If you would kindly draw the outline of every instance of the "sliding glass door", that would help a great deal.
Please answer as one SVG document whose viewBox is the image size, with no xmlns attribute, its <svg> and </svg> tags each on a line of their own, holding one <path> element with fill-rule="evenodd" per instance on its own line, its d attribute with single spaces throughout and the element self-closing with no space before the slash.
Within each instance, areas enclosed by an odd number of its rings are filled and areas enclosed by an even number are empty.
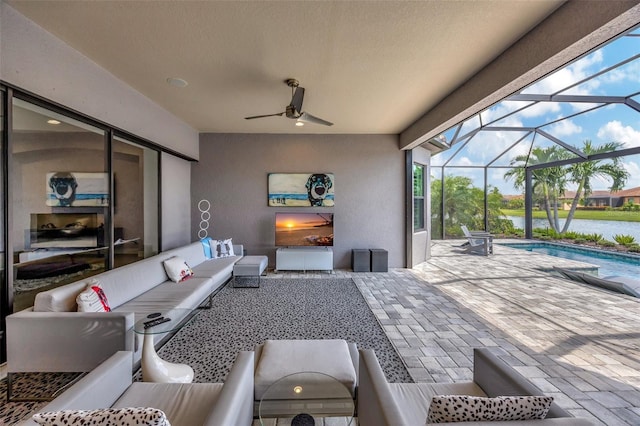
<svg viewBox="0 0 640 426">
<path fill-rule="evenodd" d="M 114 266 L 118 267 L 158 253 L 159 249 L 158 226 L 158 186 L 159 156 L 157 151 L 143 146 L 125 138 L 116 136 L 112 143 L 113 157 L 112 165 L 114 184 Z"/>
<path fill-rule="evenodd" d="M 35 296 L 38 292 L 65 284 L 106 270 L 109 266 L 110 223 L 108 223 L 111 199 L 108 169 L 108 139 L 105 131 L 56 112 L 14 97 L 12 108 L 11 161 L 11 189 L 13 264 L 13 312 L 32 306 Z"/>
</svg>

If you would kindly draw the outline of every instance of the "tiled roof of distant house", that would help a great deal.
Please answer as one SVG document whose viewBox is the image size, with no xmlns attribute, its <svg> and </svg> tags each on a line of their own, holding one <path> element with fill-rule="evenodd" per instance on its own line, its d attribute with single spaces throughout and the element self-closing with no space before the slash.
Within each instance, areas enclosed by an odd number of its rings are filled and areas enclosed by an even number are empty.
<svg viewBox="0 0 640 426">
<path fill-rule="evenodd" d="M 625 197 L 640 196 L 640 187 L 634 187 L 636 188 L 631 188 L 618 191 L 611 194 L 617 197 Z"/>
<path fill-rule="evenodd" d="M 589 196 L 589 198 L 603 198 L 616 197 L 620 197 L 619 192 L 615 193 L 613 193 L 607 190 L 594 190 Z M 565 195 L 560 198 L 568 198 L 573 199 L 575 196 L 576 192 L 574 191 L 565 191 Z M 640 190 L 640 188 L 636 189 Z"/>
</svg>

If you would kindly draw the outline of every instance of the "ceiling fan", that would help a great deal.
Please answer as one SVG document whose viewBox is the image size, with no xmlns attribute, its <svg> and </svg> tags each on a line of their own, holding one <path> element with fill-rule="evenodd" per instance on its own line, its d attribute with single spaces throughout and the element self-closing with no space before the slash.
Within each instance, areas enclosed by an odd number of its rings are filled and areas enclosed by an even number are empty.
<svg viewBox="0 0 640 426">
<path fill-rule="evenodd" d="M 248 120 L 252 119 L 284 115 L 288 118 L 297 120 L 296 125 L 303 125 L 297 123 L 307 123 L 318 124 L 332 127 L 333 123 L 314 116 L 306 112 L 301 112 L 305 89 L 299 86 L 298 80 L 294 79 L 288 79 L 284 81 L 292 90 L 292 98 L 289 105 L 286 106 L 285 111 L 279 113 L 244 117 Z"/>
</svg>

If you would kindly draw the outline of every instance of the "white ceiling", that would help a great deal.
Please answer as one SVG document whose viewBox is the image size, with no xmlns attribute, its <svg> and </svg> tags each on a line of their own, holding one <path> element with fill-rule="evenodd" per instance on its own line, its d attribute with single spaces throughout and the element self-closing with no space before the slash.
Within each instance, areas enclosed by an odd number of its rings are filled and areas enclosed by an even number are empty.
<svg viewBox="0 0 640 426">
<path fill-rule="evenodd" d="M 559 0 L 427 1 L 55 1 L 10 1 L 11 6 L 201 132 L 238 133 L 370 133 L 398 134 L 486 65 L 563 3 Z M 245 120 L 245 116 L 282 112 L 290 100 L 291 90 L 283 80 L 294 77 L 306 91 L 302 110 L 336 124 L 331 127 L 309 124 L 301 128 L 294 127 L 294 121 L 283 117 Z M 167 77 L 179 77 L 190 82 L 184 89 L 167 85 Z"/>
</svg>

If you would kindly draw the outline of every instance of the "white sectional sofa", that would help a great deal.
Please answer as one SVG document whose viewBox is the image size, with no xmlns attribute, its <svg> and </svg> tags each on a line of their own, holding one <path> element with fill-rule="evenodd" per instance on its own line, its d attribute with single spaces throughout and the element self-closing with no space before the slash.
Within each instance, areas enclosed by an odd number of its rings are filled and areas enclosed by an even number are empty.
<svg viewBox="0 0 640 426">
<path fill-rule="evenodd" d="M 133 329 L 135 322 L 154 312 L 165 312 L 174 308 L 195 309 L 231 278 L 234 264 L 242 257 L 243 249 L 242 245 L 234 245 L 234 252 L 240 255 L 215 259 L 207 259 L 201 243 L 195 242 L 186 246 L 170 250 L 140 261 L 96 275 L 90 278 L 98 280 L 113 312 L 77 312 L 76 297 L 86 286 L 86 279 L 37 294 L 33 307 L 10 315 L 6 318 L 7 336 L 7 369 L 10 381 L 12 372 L 83 372 L 90 371 L 116 352 L 124 350 L 133 352 L 133 360 L 136 364 L 141 358 L 142 336 L 134 334 Z M 184 258 L 195 274 L 179 284 L 169 280 L 162 262 L 173 256 Z M 156 344 L 165 336 L 161 334 L 155 336 Z"/>
<path fill-rule="evenodd" d="M 162 411 L 172 426 L 251 426 L 253 418 L 253 385 L 254 363 L 252 352 L 240 352 L 237 357 L 224 383 L 154 383 L 132 382 L 132 352 L 120 351 L 113 355 L 43 408 L 39 412 L 56 412 L 62 410 L 93 410 L 134 407 L 154 408 Z M 30 418 L 20 424 L 26 426 L 37 426 L 36 422 Z M 112 424 L 124 424 L 123 420 L 117 417 Z"/>
</svg>

